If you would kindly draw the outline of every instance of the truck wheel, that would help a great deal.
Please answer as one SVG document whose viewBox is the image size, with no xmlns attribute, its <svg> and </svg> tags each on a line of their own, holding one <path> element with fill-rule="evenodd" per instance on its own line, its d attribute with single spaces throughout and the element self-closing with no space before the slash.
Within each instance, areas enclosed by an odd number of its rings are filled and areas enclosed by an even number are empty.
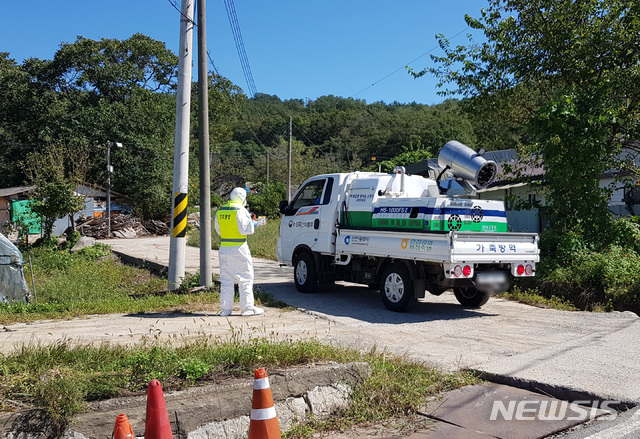
<svg viewBox="0 0 640 439">
<path fill-rule="evenodd" d="M 456 288 L 453 288 L 454 294 L 459 303 L 465 307 L 478 308 L 485 304 L 488 300 L 490 296 L 490 292 L 483 292 L 473 287 L 460 287 Z"/>
<path fill-rule="evenodd" d="M 303 252 L 296 256 L 294 267 L 294 278 L 296 287 L 299 292 L 306 293 L 312 292 L 316 289 L 318 281 L 315 260 L 312 254 L 308 252 Z"/>
<path fill-rule="evenodd" d="M 380 286 L 382 300 L 385 306 L 392 311 L 401 312 L 406 311 L 413 301 L 414 297 L 413 292 L 413 282 L 406 267 L 402 264 L 398 263 L 394 263 L 387 268 L 384 272 L 381 279 Z"/>
</svg>

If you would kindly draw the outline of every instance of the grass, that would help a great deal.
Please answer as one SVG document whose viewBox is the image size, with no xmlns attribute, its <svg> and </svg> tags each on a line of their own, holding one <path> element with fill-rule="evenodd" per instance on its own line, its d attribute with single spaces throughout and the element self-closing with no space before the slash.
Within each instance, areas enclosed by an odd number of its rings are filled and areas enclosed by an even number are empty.
<svg viewBox="0 0 640 439">
<path fill-rule="evenodd" d="M 0 324 L 48 319 L 63 319 L 92 314 L 125 313 L 138 313 L 152 311 L 186 311 L 190 309 L 207 310 L 219 310 L 219 294 L 215 285 L 211 290 L 188 294 L 184 288 L 171 292 L 167 292 L 167 280 L 152 274 L 146 270 L 125 265 L 113 255 L 108 247 L 99 243 L 95 247 L 71 254 L 68 250 L 48 248 L 27 248 L 22 254 L 26 260 L 30 254 L 32 259 L 36 290 L 36 296 L 31 298 L 30 303 L 0 303 Z M 25 269 L 25 278 L 31 281 L 31 270 L 27 265 Z"/>
<path fill-rule="evenodd" d="M 533 290 L 523 290 L 516 286 L 514 286 L 511 291 L 506 292 L 502 294 L 504 298 L 526 304 L 542 308 L 549 308 L 568 311 L 576 311 L 580 310 L 569 301 L 556 296 L 546 297 L 539 294 Z"/>
<path fill-rule="evenodd" d="M 287 437 L 308 437 L 310 432 L 327 431 L 363 423 L 410 416 L 423 405 L 426 398 L 447 390 L 479 382 L 476 377 L 466 371 L 448 376 L 427 365 L 375 352 L 361 353 L 355 350 L 323 344 L 314 339 L 302 341 L 274 341 L 259 337 L 244 342 L 239 335 L 226 342 L 205 338 L 177 347 L 162 345 L 129 347 L 119 346 L 73 346 L 64 341 L 52 346 L 26 346 L 11 355 L 0 355 L 0 407 L 3 411 L 39 407 L 47 411 L 58 430 L 62 431 L 75 415 L 86 410 L 89 402 L 127 395 L 144 394 L 149 381 L 154 378 L 162 381 L 164 390 L 175 390 L 235 377 L 250 377 L 256 367 L 281 367 L 325 361 L 347 362 L 356 361 L 368 361 L 373 374 L 354 389 L 350 408 L 325 421 L 310 419 L 294 427 Z"/>
<path fill-rule="evenodd" d="M 443 392 L 461 387 L 481 383 L 480 379 L 471 372 L 461 371 L 451 374 L 445 374 L 427 364 L 411 361 L 401 357 L 379 354 L 374 351 L 362 356 L 363 360 L 368 362 L 372 372 L 370 377 L 358 385 L 352 393 L 349 407 L 328 418 L 320 419 L 309 417 L 304 421 L 293 426 L 284 437 L 291 438 L 308 438 L 314 433 L 323 432 L 344 431 L 359 426 L 373 425 L 383 422 L 387 425 L 395 425 L 395 430 L 414 429 L 416 424 L 416 410 L 425 408 L 427 400 L 436 398 Z M 420 422 L 426 422 L 423 417 Z"/>
</svg>

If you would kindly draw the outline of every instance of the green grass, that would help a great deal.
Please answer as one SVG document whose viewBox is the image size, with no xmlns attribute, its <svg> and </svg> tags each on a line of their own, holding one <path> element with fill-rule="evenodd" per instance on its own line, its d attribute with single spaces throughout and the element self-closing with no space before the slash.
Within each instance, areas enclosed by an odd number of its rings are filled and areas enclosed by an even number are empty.
<svg viewBox="0 0 640 439">
<path fill-rule="evenodd" d="M 568 311 L 576 311 L 580 310 L 569 301 L 555 296 L 546 297 L 539 294 L 534 290 L 523 290 L 516 286 L 514 286 L 512 290 L 504 293 L 501 296 L 507 299 L 518 301 L 518 302 L 542 308 L 549 308 Z"/>
<path fill-rule="evenodd" d="M 3 411 L 36 407 L 45 409 L 60 431 L 72 420 L 73 416 L 86 410 L 88 402 L 135 394 L 144 394 L 150 380 L 155 378 L 161 381 L 165 390 L 175 390 L 232 377 L 252 377 L 252 371 L 258 367 L 282 367 L 326 361 L 346 362 L 366 361 L 371 365 L 372 375 L 356 387 L 353 393 L 351 407 L 329 420 L 321 422 L 311 419 L 294 428 L 288 437 L 303 437 L 310 431 L 325 431 L 344 426 L 410 415 L 423 405 L 426 397 L 436 395 L 443 391 L 478 382 L 477 378 L 466 372 L 450 375 L 444 374 L 429 366 L 397 357 L 371 352 L 364 354 L 355 350 L 323 344 L 314 339 L 303 341 L 276 341 L 263 338 L 240 341 L 242 337 L 238 334 L 227 342 L 205 338 L 178 347 L 163 345 L 130 347 L 105 345 L 97 347 L 83 345 L 73 346 L 64 341 L 52 346 L 24 346 L 12 355 L 0 355 L 0 407 Z"/>
<path fill-rule="evenodd" d="M 325 419 L 316 419 L 311 417 L 293 426 L 284 437 L 291 438 L 307 438 L 316 433 L 348 430 L 358 425 L 370 425 L 383 422 L 387 425 L 396 424 L 401 430 L 405 426 L 415 427 L 416 421 L 416 410 L 426 407 L 428 398 L 436 398 L 446 391 L 469 385 L 479 384 L 481 380 L 471 372 L 461 371 L 451 374 L 445 374 L 428 364 L 409 360 L 398 356 L 378 354 L 375 351 L 362 356 L 363 360 L 367 361 L 371 369 L 371 376 L 358 385 L 352 393 L 349 407 Z"/>
<path fill-rule="evenodd" d="M 279 231 L 280 219 L 268 219 L 266 225 L 256 227 L 254 234 L 247 237 L 247 242 L 253 257 L 272 260 L 277 260 L 276 247 L 279 235 Z M 196 231 L 189 234 L 187 241 L 187 245 L 196 247 L 200 246 L 200 234 Z M 219 250 L 220 238 L 212 226 L 212 249 Z"/>
<path fill-rule="evenodd" d="M 29 304 L 17 303 L 0 303 L 0 324 L 48 319 L 62 319 L 91 314 L 126 313 L 138 313 L 148 311 L 168 311 L 179 310 L 184 313 L 192 309 L 217 311 L 219 307 L 219 295 L 216 285 L 210 290 L 185 295 L 186 287 L 170 293 L 167 290 L 167 280 L 152 274 L 146 270 L 125 265 L 113 255 L 107 246 L 99 244 L 95 247 L 71 254 L 68 250 L 44 248 L 35 248 L 27 249 L 22 253 L 25 260 L 31 255 L 37 296 L 31 298 Z M 28 265 L 25 269 L 25 276 L 31 286 L 31 270 Z"/>
</svg>

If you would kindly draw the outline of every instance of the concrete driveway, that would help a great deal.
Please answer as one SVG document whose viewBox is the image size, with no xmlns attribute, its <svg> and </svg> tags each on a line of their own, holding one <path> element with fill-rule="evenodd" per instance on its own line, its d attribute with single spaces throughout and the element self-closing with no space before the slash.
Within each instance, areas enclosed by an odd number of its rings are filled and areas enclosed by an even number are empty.
<svg viewBox="0 0 640 439">
<path fill-rule="evenodd" d="M 0 348 L 4 353 L 23 343 L 51 342 L 63 337 L 80 342 L 134 343 L 146 339 L 181 340 L 203 336 L 216 338 L 247 337 L 258 334 L 270 337 L 314 337 L 361 349 L 375 348 L 436 364 L 447 370 L 467 367 L 490 374 L 495 382 L 516 383 L 562 398 L 585 397 L 619 401 L 635 405 L 640 403 L 640 322 L 637 315 L 629 312 L 598 313 L 558 311 L 538 308 L 495 298 L 478 310 L 462 309 L 450 292 L 438 297 L 429 296 L 405 313 L 394 313 L 384 307 L 377 292 L 361 286 L 340 284 L 314 294 L 298 294 L 292 280 L 292 269 L 271 261 L 255 259 L 256 286 L 299 310 L 294 312 L 268 308 L 264 316 L 245 318 L 235 315 L 225 318 L 205 313 L 183 316 L 154 314 L 97 316 L 65 322 L 43 322 L 9 325 L 0 331 Z M 169 237 L 104 240 L 116 251 L 161 265 L 168 265 Z M 191 272 L 199 270 L 199 249 L 187 247 L 186 270 Z M 213 250 L 213 272 L 218 271 L 217 252 Z"/>
</svg>

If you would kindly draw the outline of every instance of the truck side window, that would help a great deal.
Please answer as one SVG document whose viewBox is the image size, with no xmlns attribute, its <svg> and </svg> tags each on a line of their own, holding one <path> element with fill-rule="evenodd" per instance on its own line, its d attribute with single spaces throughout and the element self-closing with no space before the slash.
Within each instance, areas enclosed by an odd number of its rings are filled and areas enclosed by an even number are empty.
<svg viewBox="0 0 640 439">
<path fill-rule="evenodd" d="M 317 205 L 322 203 L 322 196 L 326 180 L 322 179 L 322 180 L 311 181 L 300 190 L 292 203 L 292 210 L 295 211 L 304 206 Z"/>
</svg>

